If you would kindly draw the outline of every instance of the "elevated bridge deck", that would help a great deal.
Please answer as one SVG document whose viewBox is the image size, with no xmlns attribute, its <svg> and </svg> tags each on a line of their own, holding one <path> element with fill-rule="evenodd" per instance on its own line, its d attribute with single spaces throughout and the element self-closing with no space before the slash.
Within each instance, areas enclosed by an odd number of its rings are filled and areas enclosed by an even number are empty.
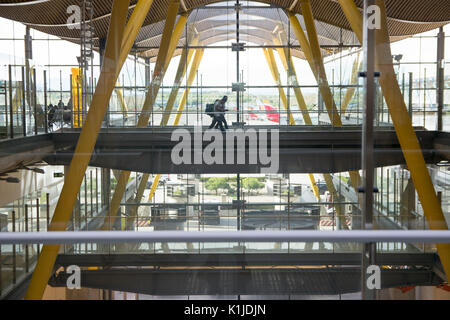
<svg viewBox="0 0 450 320">
<path fill-rule="evenodd" d="M 269 165 L 249 163 L 249 146 L 246 144 L 246 164 L 226 164 L 226 149 L 223 153 L 224 164 L 177 164 L 173 163 L 171 157 L 172 150 L 179 142 L 170 140 L 174 129 L 186 129 L 194 136 L 194 127 L 160 127 L 158 128 L 105 128 L 101 130 L 90 162 L 90 166 L 150 173 L 172 174 L 181 173 L 227 174 L 238 173 L 260 173 L 262 168 Z M 333 173 L 361 169 L 361 126 L 354 126 L 335 128 L 328 126 L 277 127 L 265 126 L 251 126 L 244 129 L 279 129 L 279 173 Z M 0 173 L 15 169 L 19 166 L 44 161 L 52 165 L 69 165 L 79 136 L 80 129 L 64 129 L 64 131 L 48 134 L 2 141 L 0 145 Z M 406 164 L 395 131 L 391 128 L 382 127 L 375 132 L 375 166 L 379 167 Z M 448 158 L 450 147 L 450 134 L 443 132 L 428 131 L 419 128 L 416 130 L 426 162 L 432 164 Z M 234 163 L 237 163 L 237 149 L 234 148 Z M 211 142 L 203 141 L 202 145 L 203 149 Z M 268 135 L 269 154 L 270 154 L 270 135 Z M 194 149 L 190 157 L 194 163 Z"/>
<path fill-rule="evenodd" d="M 105 255 L 91 254 L 59 255 L 56 264 L 60 266 L 76 265 L 92 268 L 81 271 L 81 286 L 156 295 L 231 295 L 244 294 L 269 295 L 292 294 L 340 294 L 360 291 L 360 253 L 265 254 L 122 254 Z M 439 285 L 443 281 L 433 271 L 433 267 L 440 259 L 434 254 L 421 254 L 387 253 L 377 255 L 377 260 L 380 264 L 391 267 L 381 269 L 382 288 L 387 288 L 411 285 Z M 49 284 L 56 287 L 65 286 L 69 274 L 63 271 L 51 278 Z"/>
</svg>

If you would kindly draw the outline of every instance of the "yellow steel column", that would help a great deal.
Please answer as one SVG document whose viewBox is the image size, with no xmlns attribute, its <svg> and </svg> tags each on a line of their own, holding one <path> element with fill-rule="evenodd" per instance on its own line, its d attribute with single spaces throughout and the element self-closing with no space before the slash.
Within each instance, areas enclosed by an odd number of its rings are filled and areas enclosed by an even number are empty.
<svg viewBox="0 0 450 320">
<path fill-rule="evenodd" d="M 161 174 L 157 174 L 155 177 L 153 182 L 151 188 L 149 195 L 148 200 L 151 201 L 155 193 L 161 177 Z"/>
<path fill-rule="evenodd" d="M 79 137 L 71 163 L 50 225 L 48 231 L 64 231 L 70 218 L 74 204 L 93 150 L 96 142 L 97 138 L 114 86 L 119 71 L 122 65 L 119 57 L 126 20 L 128 12 L 129 1 L 115 0 L 113 4 L 111 19 L 107 40 L 105 52 L 104 61 L 99 79 L 85 123 Z M 59 245 L 44 245 L 31 279 L 25 299 L 30 300 L 41 299 L 52 271 L 53 266 L 59 251 Z"/>
<path fill-rule="evenodd" d="M 298 86 L 298 80 L 293 63 L 292 57 L 290 55 L 288 48 L 278 48 L 277 50 L 281 59 L 285 69 L 289 76 L 288 78 L 292 81 L 294 86 Z M 294 87 L 294 92 L 305 123 L 306 124 L 312 124 L 311 118 L 310 118 L 308 109 L 302 93 L 299 87 Z M 275 45 L 282 45 L 278 38 L 274 37 L 273 40 Z"/>
<path fill-rule="evenodd" d="M 189 66 L 191 60 L 195 49 L 188 49 L 184 48 L 181 55 L 179 64 L 175 78 L 174 85 L 169 96 L 167 103 L 165 108 L 163 117 L 161 121 L 161 126 L 165 126 L 168 122 L 177 96 L 178 94 L 182 79 L 184 78 L 186 72 L 187 66 Z M 198 35 L 192 41 L 191 45 L 197 45 L 198 41 Z"/>
<path fill-rule="evenodd" d="M 339 3 L 353 31 L 362 45 L 363 42 L 363 20 L 360 12 L 353 0 L 338 0 Z"/>
<path fill-rule="evenodd" d="M 19 108 L 22 104 L 22 97 L 23 95 L 22 90 L 22 86 L 23 85 L 19 84 L 15 91 L 12 103 L 13 105 L 13 113 L 16 113 Z"/>
<path fill-rule="evenodd" d="M 323 177 L 327 185 L 328 190 L 333 197 L 333 199 L 338 199 L 338 194 L 334 186 L 333 181 L 330 174 L 324 174 Z M 314 175 L 310 174 L 308 176 L 312 186 L 315 195 L 318 200 L 320 200 L 319 190 L 317 184 L 315 180 Z M 337 215 L 340 219 L 343 228 L 348 229 L 347 225 L 344 223 L 345 215 L 342 211 L 341 207 L 338 203 L 335 207 Z M 285 53 L 280 55 L 280 56 L 285 65 L 288 66 L 287 58 Z M 312 125 L 311 118 L 307 117 L 309 118 L 305 118 L 305 124 Z M 271 60 L 272 68 L 276 68 L 275 60 Z M 293 64 L 291 64 L 292 71 L 295 73 L 293 68 Z M 276 69 L 272 73 L 278 74 Z M 284 90 L 283 93 L 284 95 Z"/>
<path fill-rule="evenodd" d="M 405 159 L 425 214 L 430 229 L 434 230 L 449 229 L 443 214 L 442 208 L 438 199 L 416 135 L 394 71 L 387 23 L 386 10 L 384 2 L 377 0 L 376 3 L 381 9 L 381 29 L 376 30 L 376 62 L 380 75 L 379 82 L 385 98 Z M 450 244 L 436 244 L 439 255 L 447 276 L 450 277 Z"/>
<path fill-rule="evenodd" d="M 287 97 L 286 97 L 284 89 L 283 89 L 278 70 L 276 66 L 275 58 L 273 53 L 273 49 L 269 48 L 262 48 L 263 52 L 274 80 L 278 88 L 283 107 L 285 108 L 289 115 L 289 124 L 294 126 L 295 122 L 295 121 L 291 113 L 288 109 Z"/>
<path fill-rule="evenodd" d="M 141 181 L 137 189 L 136 195 L 134 199 L 135 199 L 136 206 L 133 206 L 130 211 L 130 218 L 134 218 L 138 215 L 137 214 L 138 205 L 142 198 L 150 175 L 148 173 L 144 173 L 142 176 Z"/>
<path fill-rule="evenodd" d="M 335 203 L 333 202 L 339 200 L 339 196 L 337 191 L 332 180 L 332 178 L 330 174 L 323 174 L 324 179 L 326 183 L 327 188 L 332 197 L 333 204 L 335 208 L 337 217 L 339 218 L 339 221 L 342 229 L 349 229 L 346 223 L 345 222 L 345 212 L 342 211 L 342 205 L 339 203 Z"/>
<path fill-rule="evenodd" d="M 131 207 L 130 211 L 129 209 L 129 214 L 127 218 L 127 225 L 132 225 L 133 221 L 137 221 L 137 212 L 139 202 L 142 197 L 146 187 L 146 184 L 144 184 L 140 183 L 137 190 L 136 195 L 134 199 L 136 205 Z M 142 176 L 141 183 L 143 180 L 148 181 L 149 177 L 149 173 L 144 173 Z"/>
<path fill-rule="evenodd" d="M 121 84 L 120 84 L 119 80 L 116 85 L 119 88 L 115 88 L 115 92 L 119 101 L 119 103 L 126 118 L 127 116 L 128 118 L 128 110 L 126 102 L 123 95 L 122 89 L 120 89 Z"/>
<path fill-rule="evenodd" d="M 177 96 L 182 79 L 184 77 L 186 70 L 186 66 L 189 65 L 191 59 L 194 52 L 194 49 L 187 50 L 184 48 L 181 55 L 173 87 L 169 96 L 160 125 L 163 126 L 167 125 Z M 143 178 L 139 186 L 138 191 L 135 198 L 137 200 L 142 198 L 149 176 L 148 174 L 144 174 Z M 149 201 L 151 201 L 160 179 L 161 175 L 157 174 L 153 182 L 149 195 Z M 131 209 L 130 215 L 134 215 L 137 211 L 138 206 L 137 205 Z M 197 45 L 198 41 L 198 36 L 195 36 L 191 44 L 192 45 Z"/>
<path fill-rule="evenodd" d="M 323 62 L 316 32 L 309 0 L 302 0 L 304 2 L 308 2 L 306 7 L 302 13 L 306 12 L 309 17 L 307 25 L 311 25 L 310 28 L 312 33 L 314 33 L 310 38 L 311 44 L 307 39 L 294 13 L 288 12 L 290 22 L 296 36 L 309 63 L 319 85 L 319 87 L 322 87 L 321 94 L 323 98 L 330 115 L 330 110 L 336 110 L 336 106 L 327 81 Z M 353 171 L 349 173 L 353 187 L 356 189 L 360 180 L 359 172 Z M 336 126 L 342 126 L 341 118 L 339 114 L 333 111 L 334 119 L 330 117 L 330 121 Z M 317 68 L 322 71 L 318 74 L 313 71 Z M 325 99 L 324 93 L 332 98 L 330 99 Z M 319 55 L 318 57 L 314 57 L 314 55 Z M 311 48 L 314 47 L 315 51 Z"/>
<path fill-rule="evenodd" d="M 161 121 L 160 125 L 163 126 L 167 125 L 178 93 L 181 82 L 186 72 L 186 68 L 190 63 L 195 49 L 189 49 L 183 48 L 174 82 L 174 85 L 169 96 Z M 148 180 L 149 176 L 148 174 L 144 174 L 140 184 L 135 198 L 136 200 L 141 199 L 145 190 Z M 149 200 L 151 201 L 160 179 L 161 175 L 157 174 L 152 184 L 152 187 L 149 194 Z M 199 37 L 196 33 L 194 37 L 190 43 L 190 45 L 194 46 L 198 44 Z M 130 213 L 131 217 L 137 213 L 138 205 L 138 200 L 135 206 L 131 209 Z M 189 44 L 189 34 L 187 38 Z M 168 66 L 168 62 L 167 60 L 166 69 Z M 183 16 L 187 19 L 187 15 Z M 179 33 L 174 32 L 175 35 Z M 170 45 L 169 50 L 172 48 Z M 173 46 L 173 50 L 176 48 Z M 181 28 L 180 32 L 183 30 Z M 177 29 L 177 26 L 174 28 Z"/>
<path fill-rule="evenodd" d="M 174 123 L 175 126 L 178 125 L 183 111 L 187 101 L 187 97 L 189 93 L 190 89 L 189 87 L 191 86 L 196 76 L 196 73 L 199 66 L 204 53 L 204 48 L 201 48 L 196 50 L 194 58 L 187 81 L 187 88 L 184 90 L 183 95 L 177 110 L 177 114 Z"/>
<path fill-rule="evenodd" d="M 178 44 L 178 42 L 186 25 L 188 16 L 188 13 L 184 12 L 186 13 L 181 14 L 175 26 L 171 36 L 171 40 L 169 44 L 168 52 L 169 54 L 167 55 L 163 70 L 166 72 L 172 58 L 174 52 Z M 176 4 L 174 4 L 172 10 L 174 10 Z M 177 11 L 178 13 L 178 8 Z"/>
<path fill-rule="evenodd" d="M 310 117 L 302 94 L 300 88 L 294 88 L 297 89 L 296 93 L 296 97 L 299 105 L 302 110 L 302 114 L 306 125 L 313 125 Z M 270 55 L 266 53 L 266 49 L 262 48 L 266 57 L 268 64 L 275 82 L 280 86 L 279 79 L 275 76 L 279 74 L 275 62 Z M 282 63 L 288 73 L 290 68 L 293 77 L 295 77 L 295 83 L 298 84 L 297 78 L 293 64 L 291 59 L 291 67 L 289 68 L 285 52 L 281 48 L 278 50 Z M 316 182 L 313 174 L 307 174 L 310 181 L 313 192 L 317 200 L 320 201 L 320 196 L 319 189 Z M 285 97 L 284 89 L 279 86 L 279 90 L 281 95 Z M 274 38 L 275 44 L 280 45 L 278 39 Z M 293 123 L 295 126 L 295 118 Z M 285 104 L 285 110 L 287 107 Z"/>
<path fill-rule="evenodd" d="M 377 4 L 381 10 L 381 28 L 376 31 L 376 66 L 380 74 L 379 82 L 383 92 L 404 156 L 427 220 L 430 229 L 435 230 L 447 230 L 448 228 L 430 176 L 424 158 L 399 86 L 394 71 L 391 55 L 391 50 L 387 23 L 386 8 L 384 2 L 377 0 Z M 351 0 L 339 0 L 339 3 L 359 41 L 363 44 L 363 21 L 362 16 L 355 3 Z M 439 255 L 447 277 L 450 275 L 450 244 L 436 244 Z"/>
<path fill-rule="evenodd" d="M 166 70 L 164 69 L 168 65 L 184 28 L 187 20 L 187 16 L 183 15 L 179 17 L 177 24 L 174 28 L 176 18 L 180 4 L 180 0 L 171 0 L 169 5 L 157 58 L 150 87 L 146 94 L 145 100 L 138 121 L 137 127 L 146 127 L 148 123 L 153 106 Z M 126 188 L 131 172 L 122 170 L 112 198 L 109 210 L 104 222 L 102 229 L 104 230 L 114 223 L 118 209 Z M 144 174 L 142 178 L 141 183 L 147 184 L 149 174 Z"/>
<path fill-rule="evenodd" d="M 355 60 L 352 68 L 352 72 L 350 81 L 350 85 L 357 85 L 358 83 L 358 73 L 362 66 L 362 62 L 359 64 L 360 53 L 359 52 Z M 341 105 L 341 114 L 345 114 L 346 111 L 349 104 L 353 98 L 354 94 L 355 94 L 356 88 L 352 87 L 348 88 L 345 95 Z"/>
<path fill-rule="evenodd" d="M 302 7 L 302 11 L 308 31 L 309 42 L 307 39 L 295 15 L 289 12 L 288 15 L 295 34 L 316 78 L 322 96 L 326 105 L 331 122 L 336 126 L 342 126 L 341 118 L 337 110 L 331 90 L 328 83 L 326 75 L 314 22 L 310 5 L 309 0 L 301 0 Z M 337 200 L 338 196 L 335 186 L 332 181 L 331 175 L 323 175 L 328 189 L 333 198 Z M 350 180 L 356 192 L 361 180 L 359 172 L 354 171 L 349 172 Z M 336 205 L 336 211 L 339 217 L 340 216 L 344 217 L 340 205 Z M 347 228 L 347 227 L 342 218 L 343 228 Z"/>
<path fill-rule="evenodd" d="M 145 19 L 154 0 L 139 0 L 136 5 L 131 16 L 128 21 L 123 35 L 123 39 L 120 52 L 120 60 L 125 62 L 127 57 Z"/>
<path fill-rule="evenodd" d="M 175 21 L 178 10 L 180 4 L 179 0 L 172 0 L 169 5 L 168 14 L 166 20 L 158 55 L 153 74 L 153 78 L 145 99 L 140 117 L 139 116 L 137 127 L 145 127 L 147 126 L 154 103 L 166 71 L 166 68 L 169 63 L 179 39 L 186 24 L 187 19 L 185 15 L 180 16 L 176 27 L 174 28 Z"/>
<path fill-rule="evenodd" d="M 81 128 L 83 123 L 82 114 L 82 95 L 83 97 L 82 90 L 82 80 L 81 78 L 82 74 L 80 68 L 71 68 L 72 80 L 72 124 L 74 128 Z"/>
<path fill-rule="evenodd" d="M 273 54 L 271 55 L 265 51 L 273 50 L 271 49 L 267 49 L 263 48 L 264 53 L 270 70 L 275 81 L 279 88 L 280 95 L 285 109 L 287 110 L 287 104 L 286 106 L 287 101 L 286 96 L 284 90 L 281 86 L 280 80 L 278 75 L 279 74 Z M 310 181 L 314 195 L 315 195 L 316 199 L 320 201 L 320 196 L 318 187 L 313 174 L 307 174 Z M 286 69 L 289 69 L 284 52 L 280 53 L 280 50 L 279 53 L 283 64 Z M 306 113 L 307 117 L 303 113 L 304 116 L 305 124 L 309 125 L 313 123 L 310 118 L 308 113 Z M 292 119 L 292 124 L 295 125 L 295 119 Z M 300 94 L 301 96 L 301 91 Z"/>
<path fill-rule="evenodd" d="M 296 17 L 292 12 L 287 12 L 290 22 L 290 23 L 302 50 L 308 63 L 316 78 L 317 80 L 317 74 L 314 72 L 315 68 L 313 62 L 313 60 L 311 50 L 308 39 L 307 39 L 305 34 Z"/>
<path fill-rule="evenodd" d="M 309 0 L 300 0 L 302 12 L 307 30 L 309 41 L 309 46 L 312 62 L 309 63 L 313 65 L 312 71 L 318 79 L 319 88 L 327 109 L 331 122 L 335 126 L 341 126 L 342 123 L 337 110 L 333 95 L 330 89 L 322 59 L 322 55 L 321 53 L 311 8 Z M 300 33 L 291 21 L 296 20 L 298 27 L 300 27 L 298 23 L 297 19 L 294 15 L 290 14 L 291 25 L 293 25 L 295 34 Z M 301 35 L 299 38 L 299 43 L 300 41 Z M 308 52 L 307 48 L 305 51 Z"/>
<path fill-rule="evenodd" d="M 308 177 L 314 194 L 317 200 L 320 202 L 320 194 L 319 189 L 316 182 L 314 175 L 315 174 L 308 174 Z"/>
<path fill-rule="evenodd" d="M 116 215 L 119 209 L 121 201 L 126 189 L 127 184 L 128 184 L 131 173 L 130 171 L 120 171 L 120 175 L 115 188 L 113 196 L 111 200 L 109 208 L 108 213 L 105 217 L 103 227 L 102 225 L 101 230 L 110 230 L 115 221 Z"/>
<path fill-rule="evenodd" d="M 201 48 L 196 50 L 194 58 L 190 70 L 187 81 L 187 87 L 191 86 L 194 80 L 199 66 L 205 50 Z M 183 111 L 187 101 L 187 97 L 189 93 L 190 89 L 186 88 L 183 93 L 183 95 L 178 107 L 176 116 L 173 125 L 176 126 L 178 125 Z M 161 174 L 157 174 L 154 180 L 148 197 L 149 201 L 151 201 L 155 193 L 161 177 Z"/>
</svg>

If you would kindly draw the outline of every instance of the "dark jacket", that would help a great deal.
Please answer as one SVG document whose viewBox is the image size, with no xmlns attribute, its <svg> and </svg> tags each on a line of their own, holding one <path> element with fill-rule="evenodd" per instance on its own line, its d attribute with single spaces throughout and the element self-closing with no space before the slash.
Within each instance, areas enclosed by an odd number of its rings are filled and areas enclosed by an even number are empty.
<svg viewBox="0 0 450 320">
<path fill-rule="evenodd" d="M 225 111 L 226 111 L 225 106 L 225 104 L 220 100 L 216 100 L 214 105 L 214 109 L 215 113 L 214 114 L 216 118 L 219 118 L 224 117 Z"/>
</svg>

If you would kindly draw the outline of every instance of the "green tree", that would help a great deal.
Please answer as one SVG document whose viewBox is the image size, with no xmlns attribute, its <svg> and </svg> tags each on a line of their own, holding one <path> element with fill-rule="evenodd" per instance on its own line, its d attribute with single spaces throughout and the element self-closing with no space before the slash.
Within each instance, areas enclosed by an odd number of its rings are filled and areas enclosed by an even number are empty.
<svg viewBox="0 0 450 320">
<path fill-rule="evenodd" d="M 215 191 L 217 196 L 217 194 L 219 189 L 223 189 L 221 190 L 228 189 L 230 187 L 228 183 L 227 178 L 213 177 L 211 178 L 210 178 L 206 181 L 205 188 L 208 190 Z"/>
<path fill-rule="evenodd" d="M 256 178 L 252 177 L 249 177 L 242 179 L 242 186 L 250 192 L 253 190 L 258 190 L 264 188 L 265 185 Z"/>
</svg>

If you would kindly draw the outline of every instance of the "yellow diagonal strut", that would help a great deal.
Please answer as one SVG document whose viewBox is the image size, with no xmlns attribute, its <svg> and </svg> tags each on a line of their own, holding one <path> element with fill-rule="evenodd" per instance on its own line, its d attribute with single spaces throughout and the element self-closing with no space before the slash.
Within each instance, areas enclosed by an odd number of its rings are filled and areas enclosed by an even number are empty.
<svg viewBox="0 0 450 320">
<path fill-rule="evenodd" d="M 160 45 L 151 83 L 145 98 L 141 113 L 138 120 L 137 127 L 146 127 L 148 123 L 153 107 L 167 67 L 186 24 L 187 16 L 182 14 L 174 28 L 176 18 L 180 4 L 180 0 L 171 0 L 169 4 L 167 15 L 165 22 Z M 109 229 L 116 219 L 116 214 L 118 210 L 131 173 L 130 171 L 121 171 L 121 173 L 111 201 L 109 211 L 105 219 L 102 229 Z M 140 183 L 146 184 L 150 174 L 143 174 Z"/>
<path fill-rule="evenodd" d="M 376 3 L 381 10 L 381 28 L 376 30 L 376 67 L 380 73 L 379 82 L 389 110 L 403 153 L 426 218 L 430 229 L 435 230 L 447 230 L 448 228 L 430 176 L 416 135 L 403 97 L 394 72 L 387 24 L 386 9 L 384 2 L 377 0 Z M 360 43 L 363 43 L 363 20 L 361 14 L 358 9 L 353 0 L 339 0 L 340 5 Z M 439 256 L 448 279 L 450 275 L 450 244 L 436 244 Z"/>
<path fill-rule="evenodd" d="M 169 119 L 178 93 L 181 82 L 184 76 L 186 71 L 186 67 L 190 62 L 194 52 L 194 49 L 189 49 L 183 48 L 174 82 L 174 85 L 169 96 L 160 125 L 163 126 L 167 125 Z M 142 179 L 135 196 L 136 201 L 136 205 L 131 208 L 129 215 L 128 222 L 131 223 L 134 218 L 137 214 L 138 204 L 141 200 L 147 184 L 148 176 Z M 155 192 L 157 185 L 161 176 L 160 174 L 155 176 L 150 193 L 151 195 Z M 197 45 L 198 41 L 198 35 L 195 35 L 193 41 L 192 39 L 191 45 Z"/>
<path fill-rule="evenodd" d="M 174 121 L 174 125 L 177 126 L 181 120 L 181 116 L 187 101 L 187 97 L 189 93 L 190 89 L 189 87 L 192 86 L 194 80 L 196 75 L 197 70 L 199 66 L 204 53 L 204 48 L 201 48 L 196 50 L 193 62 L 190 71 L 189 76 L 188 74 L 187 87 L 184 91 L 179 105 L 177 110 L 177 114 Z"/>
<path fill-rule="evenodd" d="M 121 60 L 121 49 L 128 9 L 130 0 L 114 0 L 110 24 L 106 44 L 104 60 L 98 82 L 87 117 L 76 146 L 70 166 L 66 175 L 64 184 L 48 231 L 64 231 L 70 218 L 86 169 L 89 163 L 106 110 L 119 72 L 125 60 Z M 24 299 L 30 300 L 41 299 L 50 276 L 59 250 L 60 245 L 44 245 Z M 135 38 L 130 37 L 127 44 L 128 54 Z M 142 25 L 143 19 L 138 25 Z"/>
<path fill-rule="evenodd" d="M 263 48 L 263 52 L 265 56 L 267 62 L 273 78 L 277 86 L 279 91 L 280 99 L 284 108 L 288 113 L 289 118 L 289 122 L 290 126 L 295 124 L 294 116 L 293 118 L 292 114 L 288 108 L 287 98 L 281 82 L 279 73 L 276 64 L 273 52 L 274 51 L 270 48 L 266 48 L 268 49 Z"/>
<path fill-rule="evenodd" d="M 337 110 L 331 90 L 328 84 L 319 44 L 311 8 L 309 0 L 300 0 L 302 10 L 302 14 L 304 18 L 309 40 L 310 49 L 305 51 L 310 51 L 304 56 L 312 60 L 309 61 L 314 74 L 318 80 L 319 89 L 325 103 L 331 123 L 335 126 L 341 126 L 342 123 Z M 296 19 L 294 15 L 295 21 Z"/>
<path fill-rule="evenodd" d="M 338 200 L 338 194 L 336 188 L 335 188 L 330 174 L 324 174 L 323 177 L 326 183 L 327 187 L 334 200 Z M 345 223 L 345 215 L 340 204 L 336 204 L 335 207 L 336 213 L 340 220 L 341 227 L 348 230 L 348 226 Z M 265 49 L 269 52 L 265 57 L 270 59 L 268 61 L 272 74 L 279 74 L 273 54 L 270 56 L 271 49 Z M 286 58 L 286 54 L 290 54 L 287 52 L 282 52 L 280 56 L 281 59 L 286 68 L 291 68 L 291 76 L 295 76 L 295 72 L 292 60 L 290 61 L 291 65 L 289 67 L 288 61 Z M 313 191 L 317 199 L 320 201 L 320 196 L 318 188 L 313 174 L 309 174 L 308 176 L 313 189 Z M 312 125 L 312 122 L 307 112 L 308 117 L 304 117 L 305 124 Z M 304 101 L 300 88 L 296 94 L 301 98 L 300 101 Z M 306 110 L 306 102 L 303 109 Z M 282 93 L 284 95 L 284 91 L 281 87 Z M 276 82 L 278 80 L 274 78 Z M 297 82 L 296 78 L 294 82 Z"/>
<path fill-rule="evenodd" d="M 195 49 L 188 49 L 184 48 L 181 55 L 174 82 L 171 92 L 168 99 L 160 125 L 162 126 L 166 126 L 169 120 L 176 98 L 178 94 L 182 79 L 184 78 L 187 68 L 192 58 Z M 197 34 L 191 42 L 191 45 L 194 46 L 198 44 L 198 36 Z"/>
<path fill-rule="evenodd" d="M 187 97 L 189 93 L 189 88 L 193 83 L 199 66 L 205 50 L 201 48 L 196 50 L 193 62 L 188 76 L 187 83 L 187 87 L 184 91 L 181 100 L 177 109 L 177 113 L 173 125 L 176 126 L 178 125 L 183 111 L 187 101 Z M 161 175 L 157 174 L 152 184 L 148 199 L 151 201 L 158 186 Z"/>
<path fill-rule="evenodd" d="M 263 48 L 263 52 L 265 56 L 270 70 L 275 82 L 278 86 L 279 91 L 281 99 L 285 109 L 287 110 L 287 101 L 286 96 L 284 90 L 281 86 L 279 74 L 273 54 L 272 49 L 267 47 L 267 49 Z M 309 179 L 312 187 L 313 192 L 317 200 L 320 201 L 320 196 L 319 189 L 316 182 L 313 174 L 308 174 Z M 302 93 L 300 91 L 296 94 L 299 106 L 304 105 L 301 107 L 302 111 L 305 109 L 307 110 Z M 307 112 L 303 114 L 305 124 L 309 125 L 313 123 L 312 122 Z M 285 55 L 283 51 L 281 58 L 286 70 L 289 68 L 285 59 L 284 61 Z M 295 119 L 291 118 L 294 125 L 295 123 Z M 277 45 L 279 44 L 275 43 Z"/>
<path fill-rule="evenodd" d="M 306 103 L 300 88 L 297 86 L 299 85 L 298 80 L 293 63 L 293 61 L 288 48 L 283 48 L 279 47 L 281 48 L 277 48 L 278 53 L 280 57 L 284 67 L 288 75 L 288 79 L 292 82 L 294 92 L 305 123 L 310 126 L 312 123 Z M 281 46 L 281 41 L 277 37 L 273 37 L 273 41 L 276 46 Z"/>
<path fill-rule="evenodd" d="M 359 52 L 356 57 L 352 68 L 352 72 L 350 81 L 350 85 L 357 85 L 358 83 L 358 71 L 361 69 L 362 65 L 362 60 L 360 64 L 359 62 L 360 54 L 360 52 Z M 341 114 L 345 114 L 348 106 L 353 98 L 354 95 L 356 91 L 356 87 L 349 87 L 347 90 L 341 105 Z"/>
<path fill-rule="evenodd" d="M 325 103 L 331 122 L 336 126 L 342 126 L 341 118 L 337 111 L 333 96 L 330 88 L 328 84 L 319 44 L 313 18 L 310 4 L 308 0 L 301 0 L 302 12 L 307 27 L 308 35 L 310 41 L 308 41 L 297 19 L 294 14 L 288 13 L 289 18 L 291 25 L 314 75 L 319 86 L 321 94 Z M 332 180 L 331 175 L 324 175 L 325 180 L 328 189 L 334 199 L 338 199 L 338 194 Z M 356 192 L 361 180 L 361 179 L 358 171 L 350 171 L 349 174 L 352 185 Z M 346 226 L 344 223 L 344 229 Z M 340 206 L 338 206 L 340 211 Z"/>
<path fill-rule="evenodd" d="M 121 85 L 119 81 L 118 80 L 116 86 L 115 90 L 114 90 L 116 94 L 119 101 L 119 103 L 122 109 L 122 111 L 125 117 L 128 117 L 128 110 L 126 102 L 124 98 L 123 92 L 121 88 L 120 87 Z"/>
</svg>

